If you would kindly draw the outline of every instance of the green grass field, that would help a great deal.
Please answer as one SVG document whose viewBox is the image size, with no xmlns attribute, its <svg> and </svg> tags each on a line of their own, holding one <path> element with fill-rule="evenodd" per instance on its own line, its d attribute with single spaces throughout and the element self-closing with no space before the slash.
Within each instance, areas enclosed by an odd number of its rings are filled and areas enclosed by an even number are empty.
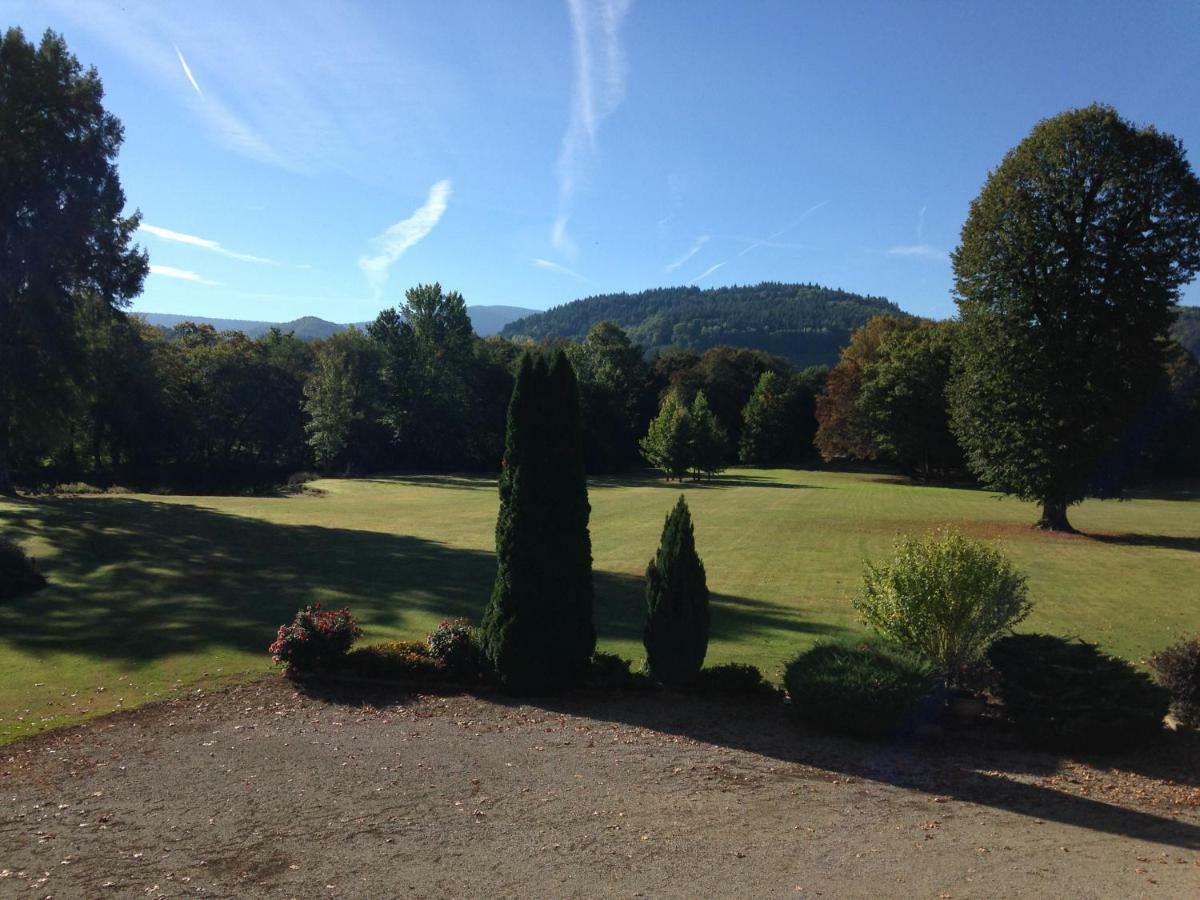
<svg viewBox="0 0 1200 900">
<path fill-rule="evenodd" d="M 220 679 L 260 674 L 271 667 L 265 651 L 277 627 L 304 603 L 349 604 L 363 622 L 367 641 L 422 636 L 445 615 L 478 618 L 494 577 L 493 532 L 498 494 L 490 478 L 418 477 L 320 481 L 324 495 L 280 498 L 116 496 L 0 501 L 0 528 L 41 559 L 50 587 L 0 608 L 0 741 Z M 688 495 L 715 605 L 709 662 L 744 661 L 776 677 L 784 660 L 818 640 L 859 633 L 850 603 L 866 557 L 886 554 L 895 536 L 949 522 L 1002 545 L 1028 577 L 1037 609 L 1024 628 L 1082 636 L 1134 661 L 1186 633 L 1200 632 L 1200 496 L 1185 489 L 1126 502 L 1089 502 L 1072 510 L 1072 521 L 1088 536 L 1057 536 L 1033 532 L 1034 507 L 980 491 L 912 486 L 882 476 L 811 471 L 738 469 L 713 486 L 668 484 L 648 479 L 596 479 L 591 487 L 598 625 L 601 647 L 640 660 L 643 568 L 655 549 L 664 517 L 681 489 Z"/>
</svg>

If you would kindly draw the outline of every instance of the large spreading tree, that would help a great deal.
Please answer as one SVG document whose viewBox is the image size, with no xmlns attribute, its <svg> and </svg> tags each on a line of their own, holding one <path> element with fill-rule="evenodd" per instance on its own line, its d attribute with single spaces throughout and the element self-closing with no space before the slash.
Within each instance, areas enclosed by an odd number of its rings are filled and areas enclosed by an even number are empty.
<svg viewBox="0 0 1200 900">
<path fill-rule="evenodd" d="M 84 71 L 61 37 L 48 30 L 37 47 L 18 29 L 12 28 L 0 40 L 0 492 L 10 491 L 14 434 L 37 431 L 60 409 L 61 387 L 79 381 L 85 353 L 77 321 L 83 307 L 98 304 L 114 314 L 140 292 L 148 267 L 147 257 L 130 243 L 140 220 L 138 214 L 124 215 L 125 199 L 114 163 L 124 134 L 120 122 L 104 109 L 102 84 L 94 68 Z"/>
<path fill-rule="evenodd" d="M 1141 408 L 1163 382 L 1166 339 L 1181 289 L 1200 267 L 1200 185 L 1178 140 L 1151 127 L 1137 127 L 1106 106 L 1095 105 L 1043 120 L 994 170 L 972 205 L 953 259 L 956 297 L 962 324 L 951 396 L 953 427 L 972 471 L 986 486 L 1041 504 L 1040 528 L 1070 531 L 1067 509 L 1090 494 Z"/>
<path fill-rule="evenodd" d="M 584 471 L 579 386 L 567 356 L 560 350 L 549 363 L 544 356 L 523 355 L 509 406 L 504 462 L 499 484 L 500 506 L 496 529 L 498 567 L 492 595 L 481 622 L 481 643 L 485 654 L 506 688 L 521 693 L 552 691 L 578 680 L 584 673 L 594 651 L 592 560 L 588 523 L 590 512 Z"/>
</svg>

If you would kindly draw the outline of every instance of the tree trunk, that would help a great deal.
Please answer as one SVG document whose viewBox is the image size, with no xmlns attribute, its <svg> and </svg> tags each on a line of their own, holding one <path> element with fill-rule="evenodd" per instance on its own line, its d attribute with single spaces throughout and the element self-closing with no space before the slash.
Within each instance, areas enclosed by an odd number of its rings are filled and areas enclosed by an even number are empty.
<svg viewBox="0 0 1200 900">
<path fill-rule="evenodd" d="M 1038 529 L 1057 532 L 1072 533 L 1077 533 L 1069 522 L 1067 515 L 1067 503 L 1060 500 L 1047 498 L 1042 501 L 1042 514 L 1036 526 Z"/>
</svg>

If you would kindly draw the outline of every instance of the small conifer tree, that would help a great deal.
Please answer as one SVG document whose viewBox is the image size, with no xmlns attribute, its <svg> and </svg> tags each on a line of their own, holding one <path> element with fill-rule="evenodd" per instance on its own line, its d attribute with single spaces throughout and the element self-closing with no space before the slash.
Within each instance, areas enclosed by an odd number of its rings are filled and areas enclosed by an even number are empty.
<svg viewBox="0 0 1200 900">
<path fill-rule="evenodd" d="M 682 495 L 666 520 L 659 548 L 647 569 L 647 618 L 644 631 L 644 644 L 647 655 L 647 667 L 651 675 L 665 685 L 684 686 L 693 681 L 702 668 L 708 645 L 709 616 L 709 598 L 704 567 L 696 551 L 693 525 L 686 501 Z"/>
</svg>

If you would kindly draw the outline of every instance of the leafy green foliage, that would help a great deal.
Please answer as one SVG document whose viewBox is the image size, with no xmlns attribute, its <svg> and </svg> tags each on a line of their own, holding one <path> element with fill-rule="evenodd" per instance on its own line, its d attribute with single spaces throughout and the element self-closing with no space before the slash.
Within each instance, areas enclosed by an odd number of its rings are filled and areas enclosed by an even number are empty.
<svg viewBox="0 0 1200 900">
<path fill-rule="evenodd" d="M 1113 491 L 1120 486 L 1093 483 L 1138 412 L 1163 382 L 1163 346 L 1180 290 L 1200 267 L 1200 186 L 1177 139 L 1149 127 L 1138 128 L 1107 107 L 1096 105 L 1043 120 L 996 168 L 971 206 L 953 262 L 961 327 L 951 399 L 953 426 L 972 472 L 987 486 L 1042 504 L 1041 527 L 1068 531 L 1067 508 L 1095 490 Z"/>
<path fill-rule="evenodd" d="M 17 435 L 43 434 L 56 424 L 85 370 L 85 358 L 75 316 L 90 303 L 109 317 L 140 293 L 148 268 L 147 256 L 131 244 L 141 215 L 124 216 L 125 199 L 114 162 L 123 139 L 122 124 L 102 107 L 103 89 L 95 69 L 84 71 L 61 37 L 48 30 L 35 48 L 18 28 L 10 28 L 0 39 L 0 219 L 0 429 L 0 492 L 9 492 L 13 444 Z"/>
<path fill-rule="evenodd" d="M 586 463 L 590 471 L 618 471 L 637 459 L 637 436 L 642 426 L 643 393 L 646 388 L 649 371 L 640 348 L 632 343 L 626 333 L 610 322 L 599 322 L 590 329 L 581 343 L 570 345 L 566 351 L 580 382 Z"/>
<path fill-rule="evenodd" d="M 914 724 L 921 712 L 922 704 L 932 696 L 937 686 L 938 678 L 926 664 L 902 653 L 864 643 L 855 645 L 827 643 L 818 645 L 796 657 L 784 669 L 784 683 L 796 714 L 804 721 L 835 731 L 866 737 L 892 733 Z"/>
<path fill-rule="evenodd" d="M 26 594 L 44 586 L 46 582 L 33 559 L 29 557 L 19 545 L 0 536 L 0 602 Z"/>
<path fill-rule="evenodd" d="M 378 460 L 380 455 L 376 449 L 381 445 L 380 424 L 383 400 L 382 370 L 384 358 L 379 344 L 357 329 L 349 329 L 335 334 L 317 347 L 312 371 L 304 385 L 304 409 L 309 418 L 305 426 L 308 442 L 318 465 L 328 472 L 343 460 L 352 468 L 354 462 Z"/>
<path fill-rule="evenodd" d="M 864 365 L 858 396 L 855 401 L 856 414 L 870 437 L 871 446 L 881 457 L 894 463 L 905 473 L 923 479 L 936 475 L 944 476 L 962 466 L 962 454 L 951 430 L 947 395 L 957 323 L 922 321 L 914 327 L 892 330 L 881 337 L 877 357 Z"/>
<path fill-rule="evenodd" d="M 631 670 L 631 662 L 616 654 L 598 651 L 593 655 L 586 679 L 586 683 L 589 687 L 605 690 L 623 690 L 632 687 L 634 683 L 634 675 Z"/>
<path fill-rule="evenodd" d="M 579 392 L 575 374 L 564 353 L 558 352 L 551 363 L 527 353 L 522 359 L 509 407 L 504 464 L 500 481 L 500 509 L 496 525 L 497 572 L 492 595 L 482 620 L 480 641 L 485 654 L 506 688 L 518 692 L 550 691 L 582 679 L 594 650 L 596 637 L 592 617 L 591 545 L 588 524 L 590 512 L 583 461 Z"/>
<path fill-rule="evenodd" d="M 692 453 L 691 420 L 688 409 L 681 403 L 677 394 L 671 391 L 663 399 L 658 415 L 650 422 L 647 433 L 640 442 L 641 453 L 649 464 L 662 470 L 666 478 L 682 479 L 692 465 Z"/>
<path fill-rule="evenodd" d="M 991 643 L 1027 617 L 1031 609 L 1024 578 L 998 550 L 953 531 L 937 531 L 917 540 L 906 536 L 896 542 L 893 559 L 878 566 L 866 563 L 863 593 L 853 602 L 864 622 L 907 651 L 923 658 L 950 682 L 957 682 L 981 657 Z"/>
<path fill-rule="evenodd" d="M 657 554 L 649 563 L 646 575 L 647 616 L 643 639 L 647 654 L 647 668 L 652 677 L 669 686 L 685 686 L 693 681 L 701 669 L 707 651 L 709 623 L 709 597 L 704 567 L 695 548 L 694 529 L 686 500 L 681 496 L 666 520 Z"/>
<path fill-rule="evenodd" d="M 712 667 L 703 668 L 698 674 L 694 682 L 694 688 L 703 693 L 748 695 L 769 693 L 773 690 L 764 678 L 760 670 L 752 665 L 737 663 L 728 663 Z"/>
<path fill-rule="evenodd" d="M 717 421 L 703 392 L 698 392 L 695 397 L 687 413 L 688 425 L 687 431 L 690 437 L 690 466 L 698 479 L 700 475 L 710 479 L 724 470 L 723 460 L 725 455 L 727 440 L 726 434 Z"/>
<path fill-rule="evenodd" d="M 671 347 L 700 351 L 721 345 L 747 347 L 781 355 L 800 366 L 832 364 L 851 333 L 875 314 L 899 312 L 897 306 L 882 298 L 868 297 L 815 285 L 764 283 L 756 285 L 702 289 L 695 287 L 660 288 L 633 294 L 609 294 L 582 299 L 509 323 L 501 333 L 511 338 L 524 337 L 537 341 L 557 337 L 580 340 L 596 322 L 609 321 L 626 330 L 633 342 L 651 351 Z"/>
<path fill-rule="evenodd" d="M 1194 729 L 1200 729 L 1200 639 L 1194 638 L 1175 643 L 1152 657 L 1150 662 L 1160 684 L 1170 692 L 1173 712 L 1181 724 Z"/>
<path fill-rule="evenodd" d="M 342 668 L 345 672 L 366 678 L 395 681 L 420 683 L 443 680 L 446 676 L 446 668 L 441 662 L 430 656 L 427 643 L 422 641 L 395 641 L 355 648 L 346 655 Z"/>
<path fill-rule="evenodd" d="M 703 392 L 697 392 L 689 408 L 684 406 L 677 394 L 671 392 L 664 397 L 659 415 L 652 420 L 640 444 L 643 456 L 651 465 L 662 470 L 667 478 L 681 479 L 690 472 L 697 481 L 702 475 L 710 478 L 723 470 L 723 460 L 727 441 L 725 433 L 714 416 Z"/>
<path fill-rule="evenodd" d="M 1009 636 L 994 643 L 986 654 L 997 674 L 997 689 L 1008 715 L 1026 739 L 1036 745 L 1058 750 L 1095 751 L 1135 746 L 1159 735 L 1170 703 L 1170 693 L 1128 663 L 1100 652 L 1095 645 L 1048 635 L 1026 634 Z"/>
<path fill-rule="evenodd" d="M 816 401 L 816 417 L 819 425 L 813 442 L 824 460 L 828 461 L 840 458 L 871 460 L 878 458 L 881 453 L 872 425 L 859 403 L 867 371 L 883 357 L 882 348 L 889 335 L 917 328 L 917 320 L 897 315 L 880 315 L 873 318 L 852 334 L 837 363 L 829 372 L 822 391 Z"/>
</svg>

